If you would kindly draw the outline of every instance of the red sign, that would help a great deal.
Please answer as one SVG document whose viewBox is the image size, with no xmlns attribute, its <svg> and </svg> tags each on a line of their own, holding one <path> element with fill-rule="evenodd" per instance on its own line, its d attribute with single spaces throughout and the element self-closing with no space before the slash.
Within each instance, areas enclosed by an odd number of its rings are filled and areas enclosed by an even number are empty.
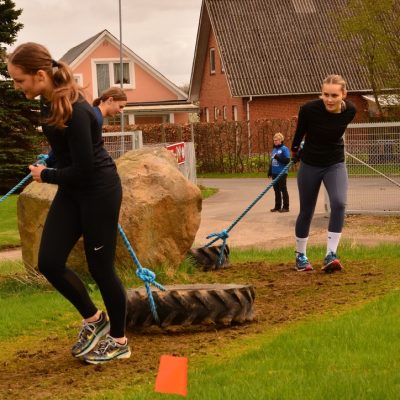
<svg viewBox="0 0 400 400">
<path fill-rule="evenodd" d="M 178 164 L 183 164 L 185 161 L 184 142 L 178 142 L 180 143 L 176 143 L 169 145 L 166 146 L 166 149 L 172 152 L 176 158 Z"/>
</svg>

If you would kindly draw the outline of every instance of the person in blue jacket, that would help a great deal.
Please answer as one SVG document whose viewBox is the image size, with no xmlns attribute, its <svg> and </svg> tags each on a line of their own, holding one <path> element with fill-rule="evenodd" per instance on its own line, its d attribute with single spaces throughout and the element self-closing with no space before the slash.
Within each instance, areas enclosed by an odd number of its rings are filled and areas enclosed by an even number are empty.
<svg viewBox="0 0 400 400">
<path fill-rule="evenodd" d="M 53 286 L 60 293 L 77 309 L 83 319 L 78 339 L 71 349 L 72 355 L 92 364 L 102 363 L 115 359 L 130 358 L 131 352 L 125 333 L 127 301 L 126 291 L 115 270 L 114 263 L 118 222 L 122 196 L 121 182 L 114 162 L 103 146 L 102 131 L 93 107 L 85 99 L 82 91 L 75 82 L 72 71 L 66 63 L 54 61 L 45 46 L 30 42 L 19 45 L 8 57 L 7 67 L 16 89 L 24 93 L 26 98 L 31 99 L 41 96 L 41 115 L 43 132 L 49 142 L 56 161 L 56 168 L 36 164 L 29 166 L 33 180 L 58 185 L 57 192 L 49 210 L 43 229 L 38 258 L 38 269 Z M 100 291 L 107 313 L 96 306 L 90 297 L 85 285 L 76 273 L 66 265 L 69 254 L 80 237 L 83 236 L 85 253 L 89 270 Z"/>
<path fill-rule="evenodd" d="M 278 176 L 289 162 L 290 160 L 290 152 L 288 148 L 283 144 L 284 136 L 280 133 L 276 133 L 273 138 L 274 144 L 271 154 L 271 160 L 268 173 L 268 177 L 272 177 L 273 180 Z M 287 188 L 287 174 L 283 174 L 277 182 L 273 186 L 275 194 L 275 206 L 269 211 L 274 212 L 289 212 L 289 196 Z"/>
</svg>

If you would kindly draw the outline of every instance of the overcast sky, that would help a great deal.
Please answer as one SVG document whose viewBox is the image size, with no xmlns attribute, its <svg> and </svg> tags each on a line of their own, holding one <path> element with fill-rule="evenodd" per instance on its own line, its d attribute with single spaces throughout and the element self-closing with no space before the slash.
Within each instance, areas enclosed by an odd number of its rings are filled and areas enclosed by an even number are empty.
<svg viewBox="0 0 400 400">
<path fill-rule="evenodd" d="M 193 58 L 201 5 L 201 0 L 121 0 L 122 20 L 122 42 L 130 49 L 178 86 L 189 83 Z M 20 31 L 16 42 L 10 49 L 23 42 L 32 41 L 40 43 L 47 47 L 55 59 L 61 58 L 68 50 L 105 29 L 119 39 L 119 0 L 14 0 L 17 9 L 24 9 L 18 21 L 25 25 Z"/>
</svg>

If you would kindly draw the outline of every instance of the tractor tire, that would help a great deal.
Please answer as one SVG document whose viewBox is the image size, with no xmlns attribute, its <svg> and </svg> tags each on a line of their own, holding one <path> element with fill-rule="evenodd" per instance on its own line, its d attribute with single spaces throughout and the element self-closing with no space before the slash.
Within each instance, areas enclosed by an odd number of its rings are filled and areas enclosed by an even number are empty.
<svg viewBox="0 0 400 400">
<path fill-rule="evenodd" d="M 163 328 L 173 325 L 225 325 L 245 323 L 253 320 L 253 305 L 255 297 L 255 291 L 252 285 L 220 284 L 197 284 L 193 285 L 174 285 L 166 286 L 166 292 L 152 287 L 152 293 L 160 322 L 159 325 Z M 138 289 L 128 289 L 127 328 L 143 327 L 157 324 L 150 309 L 148 298 L 145 288 Z"/>
</svg>

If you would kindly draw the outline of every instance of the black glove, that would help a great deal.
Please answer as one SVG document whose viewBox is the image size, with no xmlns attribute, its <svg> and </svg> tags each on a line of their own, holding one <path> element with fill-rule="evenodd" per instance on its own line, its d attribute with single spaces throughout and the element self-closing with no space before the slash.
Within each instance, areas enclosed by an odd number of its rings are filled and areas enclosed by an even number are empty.
<svg viewBox="0 0 400 400">
<path fill-rule="evenodd" d="M 295 163 L 299 161 L 300 160 L 300 156 L 301 150 L 292 150 L 291 153 L 291 160 Z"/>
</svg>

